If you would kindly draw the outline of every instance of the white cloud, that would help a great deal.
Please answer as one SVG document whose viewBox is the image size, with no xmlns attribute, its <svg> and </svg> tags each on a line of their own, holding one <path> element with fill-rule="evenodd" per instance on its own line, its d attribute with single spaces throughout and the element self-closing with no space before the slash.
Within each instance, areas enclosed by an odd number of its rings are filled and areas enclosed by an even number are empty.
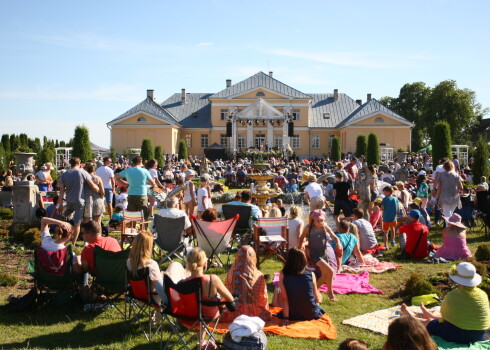
<svg viewBox="0 0 490 350">
<path fill-rule="evenodd" d="M 211 46 L 215 44 L 212 42 L 200 42 L 202 43 L 198 43 L 197 46 Z"/>
<path fill-rule="evenodd" d="M 39 86 L 32 89 L 20 90 L 22 89 L 8 89 L 0 90 L 0 99 L 40 100 L 89 100 L 112 101 L 134 101 L 134 102 L 142 100 L 144 96 L 141 94 L 141 90 L 134 86 L 126 84 L 116 84 L 112 85 L 106 84 L 94 88 L 93 90 L 76 90 L 62 91 L 62 90 L 50 87 Z"/>
</svg>

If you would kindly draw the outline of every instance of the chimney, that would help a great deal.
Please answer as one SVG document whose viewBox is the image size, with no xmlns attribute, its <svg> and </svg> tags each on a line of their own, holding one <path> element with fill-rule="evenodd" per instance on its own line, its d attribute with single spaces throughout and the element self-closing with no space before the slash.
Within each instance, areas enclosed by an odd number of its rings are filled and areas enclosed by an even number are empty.
<svg viewBox="0 0 490 350">
<path fill-rule="evenodd" d="M 227 88 L 231 87 L 232 83 L 232 80 L 231 79 L 227 79 L 226 82 L 226 88 Z"/>
<path fill-rule="evenodd" d="M 372 97 L 372 95 L 373 94 L 369 93 L 367 95 L 367 100 L 368 102 L 371 101 Z"/>
<path fill-rule="evenodd" d="M 269 77 L 273 78 L 273 71 L 269 71 Z"/>
<path fill-rule="evenodd" d="M 334 96 L 333 96 L 335 101 L 339 100 L 338 99 L 338 89 L 334 89 Z"/>
<path fill-rule="evenodd" d="M 186 99 L 186 90 L 187 89 L 183 88 L 181 94 L 181 100 L 182 104 L 185 104 L 187 102 Z"/>
<path fill-rule="evenodd" d="M 362 105 L 362 101 L 363 100 L 359 99 L 357 101 L 356 99 L 356 103 L 359 105 Z"/>
<path fill-rule="evenodd" d="M 150 89 L 148 90 L 147 91 L 147 98 L 151 99 L 153 102 L 154 98 L 154 90 Z"/>
</svg>

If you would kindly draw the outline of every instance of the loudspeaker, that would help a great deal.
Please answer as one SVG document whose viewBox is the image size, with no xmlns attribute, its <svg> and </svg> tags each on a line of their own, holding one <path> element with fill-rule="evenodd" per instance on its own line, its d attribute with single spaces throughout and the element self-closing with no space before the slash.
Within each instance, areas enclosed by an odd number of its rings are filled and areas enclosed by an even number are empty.
<svg viewBox="0 0 490 350">
<path fill-rule="evenodd" d="M 294 135 L 294 124 L 293 122 L 289 122 L 288 125 L 288 137 L 293 137 Z"/>
<path fill-rule="evenodd" d="M 232 122 L 228 121 L 226 125 L 226 137 L 232 137 Z"/>
</svg>

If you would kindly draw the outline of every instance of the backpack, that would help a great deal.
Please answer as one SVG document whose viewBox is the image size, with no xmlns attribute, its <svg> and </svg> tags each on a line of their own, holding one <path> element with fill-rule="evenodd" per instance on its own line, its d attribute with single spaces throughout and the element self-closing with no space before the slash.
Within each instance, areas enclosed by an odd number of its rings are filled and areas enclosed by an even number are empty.
<svg viewBox="0 0 490 350">
<path fill-rule="evenodd" d="M 254 333 L 250 336 L 246 337 L 242 337 L 240 342 L 235 342 L 232 338 L 230 332 L 227 332 L 223 340 L 223 348 L 229 350 L 265 350 L 267 347 L 267 337 L 265 333 L 261 330 Z"/>
</svg>

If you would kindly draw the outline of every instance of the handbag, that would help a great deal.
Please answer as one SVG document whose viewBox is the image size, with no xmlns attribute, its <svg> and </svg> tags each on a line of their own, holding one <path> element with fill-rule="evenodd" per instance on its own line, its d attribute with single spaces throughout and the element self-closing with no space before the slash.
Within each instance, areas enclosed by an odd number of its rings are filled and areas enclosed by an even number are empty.
<svg viewBox="0 0 490 350">
<path fill-rule="evenodd" d="M 231 333 L 228 331 L 226 334 L 223 341 L 223 348 L 230 350 L 262 350 L 266 349 L 267 345 L 267 337 L 265 333 L 261 330 L 260 330 L 247 337 L 242 337 L 239 343 L 232 340 Z"/>
</svg>

